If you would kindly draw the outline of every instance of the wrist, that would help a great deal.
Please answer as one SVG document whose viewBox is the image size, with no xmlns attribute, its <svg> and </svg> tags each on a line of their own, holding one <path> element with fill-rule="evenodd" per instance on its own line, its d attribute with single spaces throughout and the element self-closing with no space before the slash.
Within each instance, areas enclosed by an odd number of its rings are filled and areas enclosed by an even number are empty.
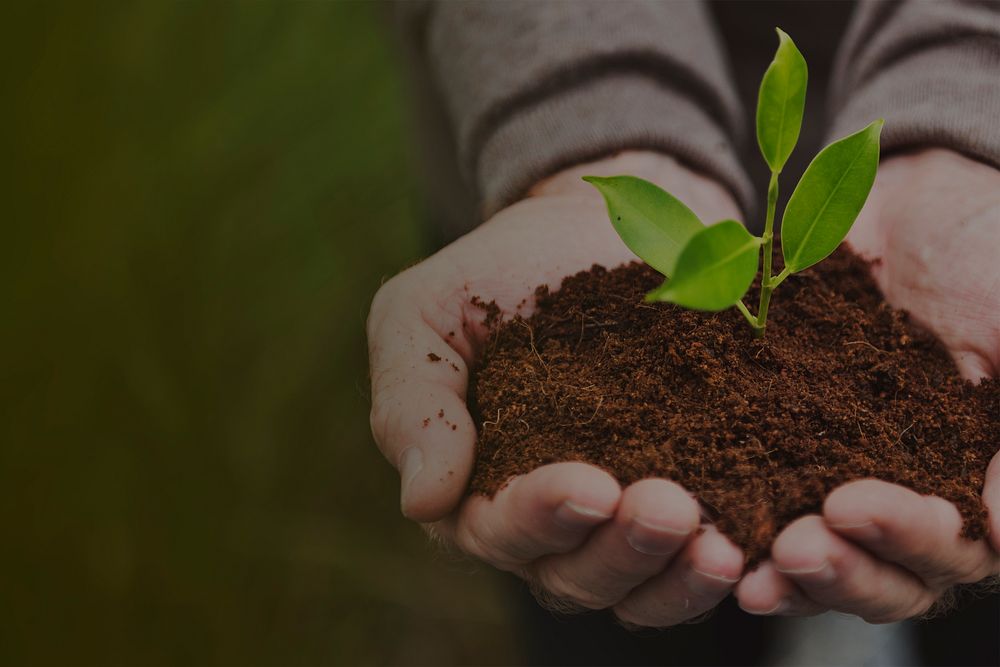
<svg viewBox="0 0 1000 667">
<path fill-rule="evenodd" d="M 572 196 L 587 200 L 597 206 L 603 207 L 604 203 L 599 193 L 581 178 L 588 175 L 601 176 L 630 175 L 650 181 L 677 197 L 696 213 L 705 224 L 728 218 L 741 220 L 742 216 L 734 198 L 724 186 L 712 178 L 685 166 L 669 155 L 650 151 L 624 151 L 602 159 L 572 166 L 542 180 L 535 184 L 528 193 L 528 197 Z"/>
</svg>

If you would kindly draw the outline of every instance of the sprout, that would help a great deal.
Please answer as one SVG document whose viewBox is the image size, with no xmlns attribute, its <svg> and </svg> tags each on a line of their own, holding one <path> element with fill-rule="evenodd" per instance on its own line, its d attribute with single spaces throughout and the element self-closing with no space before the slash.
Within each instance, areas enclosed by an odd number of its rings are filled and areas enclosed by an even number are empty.
<svg viewBox="0 0 1000 667">
<path fill-rule="evenodd" d="M 756 123 L 758 145 L 771 171 L 763 236 L 753 237 L 742 224 L 729 219 L 706 227 L 683 203 L 654 184 L 632 176 L 583 177 L 601 192 L 607 204 L 611 222 L 625 243 L 640 258 L 667 278 L 663 284 L 646 295 L 646 301 L 665 301 L 696 310 L 718 311 L 735 306 L 746 318 L 758 338 L 764 335 L 771 296 L 775 288 L 790 275 L 804 270 L 829 256 L 846 236 L 867 199 L 877 172 L 882 119 L 824 148 L 810 163 L 792 194 L 782 215 L 782 252 L 785 268 L 775 276 L 772 271 L 774 218 L 778 194 L 778 177 L 798 139 L 803 115 L 808 74 L 806 62 L 789 36 L 778 28 L 779 44 L 775 57 L 765 73 L 759 90 Z M 762 248 L 763 270 L 756 317 L 742 301 L 757 273 Z"/>
</svg>

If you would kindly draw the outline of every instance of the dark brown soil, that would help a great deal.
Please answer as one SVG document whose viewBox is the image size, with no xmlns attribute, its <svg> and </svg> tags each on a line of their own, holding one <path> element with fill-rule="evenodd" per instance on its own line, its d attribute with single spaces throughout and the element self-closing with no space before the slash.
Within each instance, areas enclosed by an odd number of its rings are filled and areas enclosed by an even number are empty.
<svg viewBox="0 0 1000 667">
<path fill-rule="evenodd" d="M 607 470 L 624 485 L 652 476 L 675 480 L 697 496 L 716 525 L 744 549 L 751 564 L 765 557 L 777 532 L 800 515 L 819 511 L 828 492 L 853 478 L 879 478 L 954 501 L 965 518 L 964 536 L 982 538 L 988 527 L 980 496 L 987 464 L 997 450 L 1000 427 L 1000 380 L 989 380 L 976 387 L 960 378 L 948 355 L 936 341 L 883 301 L 863 262 L 842 249 L 814 269 L 786 280 L 774 295 L 766 338 L 757 341 L 737 311 L 708 314 L 642 301 L 643 294 L 660 283 L 660 276 L 644 265 L 634 264 L 609 271 L 598 266 L 565 280 L 557 293 L 539 292 L 539 309 L 529 318 L 497 323 L 475 378 L 471 401 L 481 431 L 470 492 L 493 495 L 511 477 L 557 461 L 586 461 Z"/>
</svg>

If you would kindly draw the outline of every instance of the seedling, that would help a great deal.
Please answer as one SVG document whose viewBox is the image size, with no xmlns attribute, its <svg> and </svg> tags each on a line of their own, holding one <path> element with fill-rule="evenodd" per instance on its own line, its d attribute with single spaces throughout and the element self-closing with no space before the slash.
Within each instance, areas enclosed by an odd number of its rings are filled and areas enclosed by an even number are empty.
<svg viewBox="0 0 1000 667">
<path fill-rule="evenodd" d="M 790 275 L 802 271 L 829 256 L 843 240 L 859 214 L 874 183 L 879 157 L 879 137 L 884 122 L 879 119 L 858 132 L 830 144 L 816 155 L 797 184 L 783 212 L 781 246 L 785 268 L 773 275 L 773 235 L 779 176 L 798 139 L 803 115 L 807 80 L 807 64 L 788 34 L 778 29 L 779 47 L 760 84 L 756 117 L 756 133 L 760 150 L 771 171 L 763 236 L 755 237 L 736 220 L 725 220 L 706 227 L 683 202 L 650 182 L 631 176 L 583 177 L 605 197 L 612 224 L 627 246 L 667 280 L 645 296 L 646 300 L 670 302 L 690 309 L 718 311 L 734 306 L 745 316 L 757 338 L 764 335 L 772 292 Z M 757 274 L 762 253 L 763 265 L 759 302 L 756 317 L 742 301 Z"/>
</svg>

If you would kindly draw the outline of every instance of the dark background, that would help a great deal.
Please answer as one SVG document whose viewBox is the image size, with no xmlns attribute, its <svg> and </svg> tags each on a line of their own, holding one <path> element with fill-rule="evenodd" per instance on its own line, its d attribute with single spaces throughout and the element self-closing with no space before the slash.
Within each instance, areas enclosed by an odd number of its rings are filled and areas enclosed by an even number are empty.
<svg viewBox="0 0 1000 667">
<path fill-rule="evenodd" d="M 0 263 L 0 663 L 121 664 L 442 664 L 512 662 L 507 621 L 491 574 L 438 555 L 398 512 L 397 477 L 369 440 L 364 322 L 371 297 L 383 278 L 428 252 L 415 221 L 401 89 L 378 4 L 336 2 L 183 2 L 172 0 L 104 6 L 88 2 L 14 3 L 3 18 L 3 232 Z"/>
</svg>

